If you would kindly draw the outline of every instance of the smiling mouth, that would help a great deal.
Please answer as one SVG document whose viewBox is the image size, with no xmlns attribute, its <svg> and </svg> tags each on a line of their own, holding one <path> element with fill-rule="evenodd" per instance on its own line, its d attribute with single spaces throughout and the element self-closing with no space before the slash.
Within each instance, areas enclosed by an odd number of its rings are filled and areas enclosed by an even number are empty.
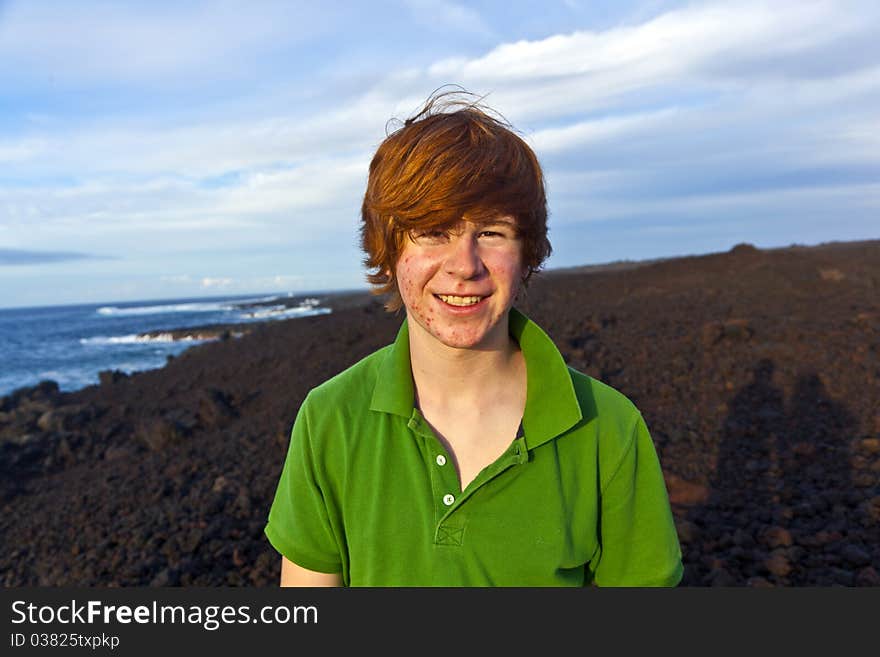
<svg viewBox="0 0 880 657">
<path fill-rule="evenodd" d="M 436 296 L 444 302 L 450 305 L 460 307 L 473 306 L 481 301 L 486 297 L 476 296 L 465 296 L 447 295 L 437 294 Z"/>
</svg>

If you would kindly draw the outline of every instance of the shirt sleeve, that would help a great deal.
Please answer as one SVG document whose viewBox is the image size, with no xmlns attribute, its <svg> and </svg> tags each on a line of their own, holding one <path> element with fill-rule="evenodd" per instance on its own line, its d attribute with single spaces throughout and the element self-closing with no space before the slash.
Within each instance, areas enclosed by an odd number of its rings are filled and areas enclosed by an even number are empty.
<svg viewBox="0 0 880 657">
<path fill-rule="evenodd" d="M 322 469 L 316 459 L 315 441 L 317 437 L 312 435 L 311 405 L 308 396 L 300 408 L 293 426 L 288 452 L 270 510 L 265 532 L 269 541 L 276 550 L 291 561 L 309 570 L 327 573 L 338 573 L 342 571 L 339 543 L 334 532 L 332 519 L 334 514 L 329 509 L 325 492 L 326 482 Z"/>
<path fill-rule="evenodd" d="M 663 586 L 677 586 L 683 575 L 681 551 L 664 479 L 654 445 L 642 416 L 637 411 L 635 421 L 628 444 L 618 465 L 601 490 L 600 533 L 601 550 L 598 561 L 594 565 L 594 583 L 599 586 L 640 587 Z"/>
</svg>

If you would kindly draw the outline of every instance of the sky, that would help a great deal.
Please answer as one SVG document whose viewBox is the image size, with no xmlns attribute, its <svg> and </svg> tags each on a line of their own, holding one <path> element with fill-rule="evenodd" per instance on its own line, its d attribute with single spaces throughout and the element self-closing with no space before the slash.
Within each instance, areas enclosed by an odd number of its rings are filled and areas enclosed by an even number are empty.
<svg viewBox="0 0 880 657">
<path fill-rule="evenodd" d="M 370 160 L 392 118 L 405 119 L 442 85 L 460 85 L 502 114 L 534 149 L 545 169 L 553 250 L 546 268 L 719 252 L 744 242 L 763 248 L 880 238 L 880 4 L 876 0 L 691 2 L 551 0 L 545 2 L 424 0 L 199 2 L 0 0 L 0 307 L 366 288 L 358 237 L 359 215 Z"/>
</svg>

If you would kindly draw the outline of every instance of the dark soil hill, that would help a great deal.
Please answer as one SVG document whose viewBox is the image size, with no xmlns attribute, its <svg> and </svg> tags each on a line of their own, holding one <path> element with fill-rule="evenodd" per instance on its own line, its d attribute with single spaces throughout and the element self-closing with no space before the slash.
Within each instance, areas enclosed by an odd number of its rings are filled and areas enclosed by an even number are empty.
<svg viewBox="0 0 880 657">
<path fill-rule="evenodd" d="M 548 331 L 573 366 L 621 390 L 640 407 L 652 432 L 665 473 L 685 557 L 685 585 L 880 586 L 880 241 L 768 250 L 742 245 L 722 254 L 543 273 L 534 279 L 519 306 Z M 262 533 L 297 409 L 309 389 L 393 339 L 402 317 L 387 314 L 376 301 L 352 296 L 332 314 L 260 325 L 247 335 L 193 347 L 161 369 L 132 375 L 104 372 L 101 385 L 63 394 L 50 382 L 0 398 L 0 583 L 6 586 L 49 585 L 119 586 L 136 585 L 276 585 L 280 560 Z"/>
</svg>

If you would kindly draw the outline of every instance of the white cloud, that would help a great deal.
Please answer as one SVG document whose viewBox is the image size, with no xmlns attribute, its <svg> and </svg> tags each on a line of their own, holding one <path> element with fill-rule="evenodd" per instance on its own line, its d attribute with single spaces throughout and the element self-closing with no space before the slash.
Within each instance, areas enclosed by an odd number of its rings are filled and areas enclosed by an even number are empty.
<svg viewBox="0 0 880 657">
<path fill-rule="evenodd" d="M 319 231 L 349 230 L 359 207 L 368 159 L 366 154 L 360 158 L 322 160 L 272 172 L 255 172 L 221 188 L 209 189 L 189 181 L 165 178 L 125 184 L 99 180 L 86 182 L 72 187 L 0 188 L 0 224 L 7 228 L 7 243 L 23 245 L 34 242 L 67 249 L 72 243 L 91 250 L 113 253 L 129 251 L 132 239 L 136 239 L 138 248 L 149 245 L 161 252 L 179 249 L 183 243 L 204 249 L 217 248 L 231 242 L 240 246 L 279 243 L 279 237 L 291 243 L 302 241 Z"/>
<path fill-rule="evenodd" d="M 404 4 L 408 7 L 414 19 L 420 24 L 428 26 L 435 30 L 463 32 L 487 37 L 493 36 L 493 32 L 487 23 L 477 11 L 462 4 L 446 0 L 404 0 Z"/>
<path fill-rule="evenodd" d="M 24 139 L 0 141 L 0 163 L 9 163 L 27 161 L 47 154 L 47 145 L 45 140 L 28 138 Z"/>
<path fill-rule="evenodd" d="M 657 111 L 601 118 L 577 122 L 563 127 L 540 130 L 529 136 L 533 146 L 539 153 L 546 154 L 581 147 L 591 144 L 624 138 L 631 138 L 642 132 L 661 129 L 663 124 L 669 120 L 678 116 L 679 110 L 673 107 Z"/>
<path fill-rule="evenodd" d="M 501 44 L 482 57 L 473 59 L 455 58 L 436 63 L 428 69 L 429 74 L 492 92 L 493 101 L 515 109 L 509 115 L 531 120 L 638 103 L 636 95 L 647 90 L 663 90 L 668 96 L 693 87 L 719 93 L 749 87 L 764 76 L 778 79 L 804 78 L 804 72 L 813 71 L 816 78 L 827 78 L 865 65 L 880 64 L 880 51 L 876 48 L 847 49 L 847 42 L 867 44 L 879 37 L 880 6 L 865 3 L 801 2 L 782 1 L 773 3 L 751 2 L 700 4 L 662 14 L 642 24 L 622 26 L 600 32 L 582 31 L 554 35 L 545 39 Z M 827 59 L 830 49 L 842 59 L 837 70 L 823 68 L 820 64 Z M 799 68 L 778 65 L 781 57 L 792 58 Z"/>
<path fill-rule="evenodd" d="M 204 117 L 184 123 L 171 125 L 155 120 L 150 122 L 106 119 L 78 126 L 69 126 L 0 141 L 0 160 L 15 158 L 17 174 L 35 177 L 68 176 L 88 177 L 125 176 L 175 177 L 190 180 L 237 172 L 300 164 L 356 152 L 369 152 L 384 135 L 384 126 L 395 101 L 383 94 L 367 93 L 326 112 L 318 108 L 305 117 L 279 115 L 269 116 L 246 114 L 235 117 Z M 279 108 L 286 102 L 266 101 L 265 106 Z"/>
<path fill-rule="evenodd" d="M 304 254 L 330 270 L 341 269 L 343 255 L 357 268 L 353 244 L 370 155 L 384 136 L 387 119 L 408 117 L 441 83 L 459 83 L 479 94 L 521 129 L 546 165 L 553 227 L 679 212 L 694 222 L 700 212 L 722 221 L 764 208 L 797 233 L 799 203 L 816 216 L 837 209 L 851 224 L 877 204 L 877 191 L 863 180 L 880 162 L 880 6 L 873 2 L 700 2 L 605 30 L 574 30 L 528 41 L 501 43 L 477 57 L 457 56 L 419 65 L 413 58 L 347 88 L 298 89 L 296 82 L 265 84 L 257 95 L 176 114 L 102 115 L 76 120 L 31 111 L 19 132 L 0 135 L 0 163 L 8 164 L 0 178 L 0 230 L 5 246 L 134 255 L 192 251 L 208 254 L 274 246 L 288 251 L 285 261 L 269 260 L 251 274 L 231 270 L 234 264 L 205 254 L 189 283 L 223 290 L 294 285 L 306 269 L 298 246 L 316 239 L 343 247 L 326 254 Z M 48 47 L 72 9 L 61 10 L 41 28 L 37 20 L 45 10 L 16 8 L 0 26 L 0 56 L 47 66 L 38 53 L 69 59 L 70 77 L 161 79 L 173 53 L 182 72 L 197 70 L 216 54 L 222 67 L 241 48 L 245 62 L 260 38 L 272 42 L 285 27 L 274 5 L 260 16 L 232 18 L 229 11 L 207 21 L 212 35 L 196 35 L 184 46 L 173 45 L 155 59 L 130 62 L 97 62 L 101 58 L 126 58 L 168 26 L 170 45 L 191 35 L 174 21 L 195 22 L 207 6 L 193 5 L 152 14 L 131 36 L 133 49 L 101 30 L 90 45 L 62 35 L 56 49 Z M 413 2 L 408 7 L 419 16 L 437 15 L 438 27 L 473 21 L 478 33 L 489 29 L 461 3 Z M 103 30 L 132 20 L 122 9 L 109 10 Z M 71 17 L 71 34 L 82 34 L 83 26 Z M 168 273 L 168 286 L 188 282 Z"/>
<path fill-rule="evenodd" d="M 160 276 L 160 280 L 163 282 L 175 283 L 180 284 L 190 284 L 194 281 L 191 276 L 187 274 L 183 274 L 181 275 L 166 275 Z"/>
<path fill-rule="evenodd" d="M 226 277 L 215 278 L 209 277 L 204 277 L 201 281 L 201 287 L 206 289 L 215 288 L 227 288 L 233 285 L 234 283 L 233 279 Z"/>
<path fill-rule="evenodd" d="M 111 81 L 184 80 L 193 74 L 229 77 L 246 73 L 251 54 L 281 40 L 287 43 L 317 36 L 328 23 L 325 17 L 334 13 L 324 9 L 317 11 L 307 3 L 263 2 L 243 12 L 237 2 L 216 2 L 124 4 L 85 1 L 74 3 L 11 2 L 5 8 L 0 26 L 0 70 L 10 74 L 25 70 L 63 84 L 79 80 L 107 82 Z"/>
<path fill-rule="evenodd" d="M 542 40 L 502 44 L 481 58 L 452 64 L 445 72 L 458 74 L 473 80 L 522 80 L 566 76 L 612 77 L 630 81 L 652 77 L 655 84 L 658 76 L 698 73 L 706 63 L 723 56 L 731 62 L 760 59 L 776 53 L 807 52 L 819 45 L 848 36 L 853 32 L 866 30 L 866 16 L 851 17 L 832 2 L 781 2 L 771 3 L 746 2 L 699 5 L 666 13 L 640 25 L 619 27 L 602 32 L 577 32 L 555 35 Z"/>
<path fill-rule="evenodd" d="M 672 198 L 596 198 L 580 206 L 575 213 L 560 219 L 559 225 L 604 221 L 634 216 L 651 217 L 666 217 L 677 214 L 681 217 L 696 218 L 711 223 L 713 217 L 720 217 L 722 221 L 733 213 L 749 212 L 756 216 L 764 215 L 771 221 L 782 221 L 786 215 L 802 207 L 802 213 L 817 212 L 828 214 L 839 214 L 841 204 L 864 211 L 880 208 L 880 184 L 844 184 L 837 185 L 792 187 L 785 189 L 746 190 L 735 192 L 696 194 Z"/>
<path fill-rule="evenodd" d="M 370 156 L 364 152 L 363 156 L 345 159 L 318 160 L 298 167 L 275 172 L 256 173 L 246 178 L 243 185 L 221 191 L 215 211 L 222 214 L 243 215 L 277 214 L 281 212 L 293 213 L 335 204 L 342 198 L 353 202 L 352 207 L 356 207 L 366 179 L 366 172 Z"/>
<path fill-rule="evenodd" d="M 255 288 L 268 287 L 274 287 L 278 288 L 297 285 L 303 281 L 305 277 L 301 275 L 283 275 L 279 274 L 267 279 L 256 279 Z"/>
</svg>

